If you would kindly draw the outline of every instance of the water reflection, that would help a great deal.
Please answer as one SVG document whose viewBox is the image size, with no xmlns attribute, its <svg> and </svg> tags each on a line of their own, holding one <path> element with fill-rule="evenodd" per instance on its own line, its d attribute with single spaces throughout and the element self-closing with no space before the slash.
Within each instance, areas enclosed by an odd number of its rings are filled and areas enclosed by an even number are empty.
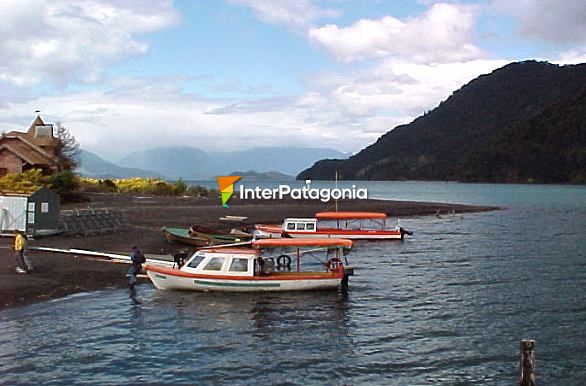
<svg viewBox="0 0 586 386">
<path fill-rule="evenodd" d="M 312 322 L 318 323 L 320 328 L 329 329 L 347 330 L 346 322 L 347 318 L 346 312 L 348 305 L 348 297 L 347 293 L 327 291 L 327 292 L 293 293 L 283 294 L 266 294 L 253 302 L 250 312 L 255 327 L 254 336 L 263 339 L 290 327 L 308 327 L 307 323 Z"/>
<path fill-rule="evenodd" d="M 133 305 L 138 305 L 142 303 L 137 299 L 137 294 L 136 289 L 134 286 L 129 289 L 129 295 Z"/>
<path fill-rule="evenodd" d="M 152 290 L 144 299 L 142 306 L 149 309 L 149 323 L 158 325 L 154 335 L 150 334 L 151 345 L 165 345 L 165 336 L 157 337 L 165 329 L 180 334 L 180 340 L 171 348 L 172 352 L 184 352 L 184 366 L 189 366 L 197 375 L 197 381 L 204 382 L 208 379 L 216 379 L 220 374 L 227 383 L 241 384 L 249 375 L 259 382 L 271 384 L 283 382 L 283 374 L 291 369 L 304 373 L 323 374 L 319 380 L 328 383 L 332 378 L 331 370 L 340 355 L 353 355 L 354 345 L 348 322 L 349 299 L 347 294 L 334 292 L 286 293 L 209 293 L 162 291 Z M 170 348 L 165 348 L 165 352 L 170 355 Z"/>
</svg>

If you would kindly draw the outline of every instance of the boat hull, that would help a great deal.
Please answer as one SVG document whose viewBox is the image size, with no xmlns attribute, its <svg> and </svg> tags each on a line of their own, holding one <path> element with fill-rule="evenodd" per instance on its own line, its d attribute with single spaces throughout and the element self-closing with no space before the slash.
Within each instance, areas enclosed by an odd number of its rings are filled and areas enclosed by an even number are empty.
<svg viewBox="0 0 586 386">
<path fill-rule="evenodd" d="M 338 290 L 344 275 L 339 273 L 322 272 L 284 273 L 276 273 L 265 276 L 245 277 L 216 277 L 209 275 L 188 274 L 180 270 L 153 266 L 146 266 L 147 274 L 157 289 L 168 290 L 238 292 L 269 292 L 292 291 L 333 290 Z"/>
<path fill-rule="evenodd" d="M 191 236 L 187 228 L 173 228 L 163 227 L 162 230 L 164 237 L 169 243 L 178 243 L 198 247 L 202 247 L 214 245 L 230 244 L 249 241 L 252 237 L 252 235 L 240 234 L 233 235 L 227 234 L 207 234 L 199 232 L 192 232 Z"/>
<path fill-rule="evenodd" d="M 198 247 L 202 247 L 210 245 L 210 240 L 206 238 L 198 237 L 192 237 L 188 236 L 186 230 L 181 233 L 179 228 L 167 228 L 163 227 L 162 231 L 164 238 L 170 243 L 176 243 Z"/>
</svg>

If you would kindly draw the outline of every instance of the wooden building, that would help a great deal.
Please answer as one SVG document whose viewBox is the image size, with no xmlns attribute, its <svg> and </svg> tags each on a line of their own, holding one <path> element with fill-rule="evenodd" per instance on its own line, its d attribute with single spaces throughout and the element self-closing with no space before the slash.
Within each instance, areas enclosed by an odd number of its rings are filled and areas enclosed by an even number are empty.
<svg viewBox="0 0 586 386">
<path fill-rule="evenodd" d="M 33 168 L 42 169 L 44 174 L 49 174 L 63 169 L 61 161 L 55 152 L 58 142 L 53 132 L 53 125 L 48 125 L 44 123 L 40 116 L 37 116 L 29 128 L 27 132 L 12 131 L 4 133 L 0 136 L 0 177 L 9 173 L 19 173 Z"/>
<path fill-rule="evenodd" d="M 12 232 L 15 229 L 21 230 L 30 235 L 45 235 L 59 233 L 60 207 L 60 196 L 46 187 L 42 187 L 31 193 L 27 194 L 0 192 L 0 226 L 2 233 Z"/>
</svg>

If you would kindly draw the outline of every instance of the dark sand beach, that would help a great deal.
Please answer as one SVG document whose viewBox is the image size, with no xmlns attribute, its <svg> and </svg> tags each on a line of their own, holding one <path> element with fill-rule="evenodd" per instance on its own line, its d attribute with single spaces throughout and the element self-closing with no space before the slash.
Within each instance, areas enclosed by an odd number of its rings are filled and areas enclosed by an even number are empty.
<svg viewBox="0 0 586 386">
<path fill-rule="evenodd" d="M 215 228 L 248 225 L 256 223 L 281 223 L 284 217 L 312 217 L 317 211 L 335 211 L 335 204 L 316 201 L 295 201 L 291 200 L 259 201 L 232 199 L 230 208 L 222 208 L 218 199 L 211 199 L 188 197 L 161 197 L 103 194 L 92 194 L 90 203 L 65 205 L 61 209 L 106 209 L 123 211 L 126 224 L 120 231 L 105 234 L 82 236 L 60 235 L 29 240 L 29 247 L 51 247 L 65 249 L 75 248 L 95 251 L 128 254 L 133 245 L 138 245 L 146 254 L 171 254 L 181 251 L 189 251 L 189 247 L 168 243 L 163 239 L 160 229 L 164 226 L 188 227 L 197 224 Z M 123 287 L 127 285 L 126 272 L 128 265 L 68 254 L 29 251 L 28 255 L 35 269 L 31 274 L 16 274 L 11 237 L 2 237 L 0 243 L 0 309 L 52 299 L 75 293 L 111 287 Z M 341 211 L 366 211 L 387 212 L 392 225 L 397 218 L 453 213 L 461 213 L 494 210 L 499 208 L 436 203 L 372 200 L 340 200 L 337 207 Z M 248 217 L 247 221 L 241 224 L 224 223 L 218 219 L 227 215 Z"/>
</svg>

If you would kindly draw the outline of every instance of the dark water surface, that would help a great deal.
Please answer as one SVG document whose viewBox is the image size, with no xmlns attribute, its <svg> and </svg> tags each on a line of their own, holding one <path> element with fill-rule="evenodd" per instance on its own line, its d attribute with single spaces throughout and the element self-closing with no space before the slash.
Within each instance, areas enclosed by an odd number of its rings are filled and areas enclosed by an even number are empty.
<svg viewBox="0 0 586 386">
<path fill-rule="evenodd" d="M 276 294 L 246 294 L 185 293 L 158 291 L 149 284 L 138 286 L 134 294 L 125 289 L 104 290 L 0 312 L 0 384 L 128 384 L 151 383 L 214 385 L 280 384 L 285 385 L 516 385 L 518 370 L 518 344 L 522 338 L 536 339 L 538 385 L 586 385 L 586 188 L 573 186 L 482 185 L 407 182 L 403 183 L 364 183 L 371 197 L 508 206 L 508 210 L 474 214 L 403 219 L 400 225 L 417 233 L 404 242 L 359 242 L 349 256 L 356 269 L 347 294 L 327 292 Z"/>
</svg>

